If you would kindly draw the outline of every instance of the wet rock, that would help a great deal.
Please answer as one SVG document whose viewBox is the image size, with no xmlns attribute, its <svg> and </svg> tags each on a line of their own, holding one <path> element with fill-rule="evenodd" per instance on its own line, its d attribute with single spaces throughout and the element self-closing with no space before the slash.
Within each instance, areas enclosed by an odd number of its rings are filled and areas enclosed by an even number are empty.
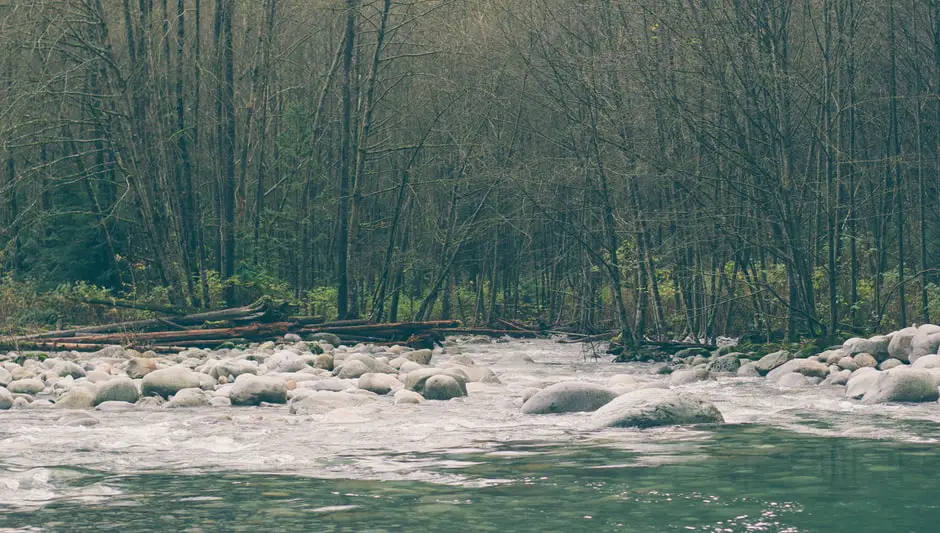
<svg viewBox="0 0 940 533">
<path fill-rule="evenodd" d="M 909 359 L 912 363 L 925 356 L 937 354 L 940 347 L 940 327 L 933 325 L 922 325 L 917 331 L 911 342 L 911 354 Z"/>
<path fill-rule="evenodd" d="M 301 398 L 294 398 L 289 404 L 289 412 L 292 414 L 302 414 L 304 415 L 325 414 L 335 409 L 346 407 L 353 407 L 365 405 L 375 401 L 374 397 L 364 395 L 341 392 L 319 391 L 313 391 Z"/>
<path fill-rule="evenodd" d="M 898 359 L 904 362 L 908 362 L 912 351 L 912 341 L 918 330 L 913 327 L 908 327 L 895 332 L 891 335 L 888 350 L 889 356 L 893 358 Z"/>
<path fill-rule="evenodd" d="M 435 375 L 426 380 L 423 390 L 423 396 L 428 400 L 448 400 L 460 397 L 467 396 L 466 386 L 466 382 L 458 382 L 454 377 L 447 375 Z"/>
<path fill-rule="evenodd" d="M 471 357 L 466 355 L 461 354 L 454 357 L 453 362 L 465 366 L 469 366 L 471 367 L 476 365 L 475 361 Z"/>
<path fill-rule="evenodd" d="M 755 368 L 760 375 L 766 375 L 771 371 L 789 361 L 794 359 L 794 354 L 784 350 L 783 350 L 766 355 L 755 363 Z"/>
<path fill-rule="evenodd" d="M 691 369 L 674 371 L 669 378 L 669 386 L 678 386 L 690 384 L 700 381 L 708 380 L 709 376 L 709 372 L 703 367 L 698 367 Z"/>
<path fill-rule="evenodd" d="M 276 378 L 243 374 L 236 379 L 229 396 L 232 405 L 258 405 L 263 402 L 275 404 L 283 404 L 287 402 L 287 387 L 284 381 Z"/>
<path fill-rule="evenodd" d="M 98 404 L 95 408 L 95 410 L 100 411 L 112 412 L 117 411 L 123 411 L 135 409 L 137 407 L 134 403 L 122 401 L 107 401 Z"/>
<path fill-rule="evenodd" d="M 426 381 L 430 378 L 437 375 L 447 375 L 454 378 L 458 382 L 466 395 L 465 385 L 469 381 L 465 375 L 458 370 L 454 369 L 426 368 L 421 368 L 407 374 L 405 381 L 405 388 L 418 392 L 423 394 Z"/>
<path fill-rule="evenodd" d="M 853 357 L 846 356 L 838 361 L 839 368 L 850 371 L 854 371 L 857 370 L 858 366 L 855 361 Z"/>
<path fill-rule="evenodd" d="M 3 367 L 0 367 L 0 386 L 4 387 L 10 383 L 13 379 L 11 373 Z"/>
<path fill-rule="evenodd" d="M 184 389 L 200 387 L 200 380 L 198 376 L 188 368 L 179 366 L 153 371 L 144 376 L 141 386 L 141 394 L 144 396 L 158 395 L 164 398 L 168 398 L 173 395 Z"/>
<path fill-rule="evenodd" d="M 870 404 L 892 402 L 934 402 L 940 399 L 935 378 L 929 371 L 910 368 L 897 368 L 879 373 L 878 377 L 864 396 L 863 403 Z"/>
<path fill-rule="evenodd" d="M 425 400 L 423 396 L 415 392 L 403 389 L 399 389 L 394 395 L 394 401 L 395 405 L 412 404 L 419 404 L 424 402 Z"/>
<path fill-rule="evenodd" d="M 777 382 L 782 378 L 790 373 L 796 373 L 808 377 L 823 379 L 829 375 L 829 368 L 825 365 L 816 361 L 805 359 L 794 359 L 781 365 L 767 374 L 767 379 L 773 382 Z"/>
<path fill-rule="evenodd" d="M 544 414 L 595 411 L 610 402 L 618 396 L 616 392 L 608 388 L 592 383 L 569 381 L 552 385 L 536 393 L 523 404 L 522 412 L 528 414 Z"/>
<path fill-rule="evenodd" d="M 99 424 L 99 420 L 86 412 L 80 411 L 73 411 L 65 414 L 56 421 L 58 425 L 70 427 L 91 427 Z"/>
<path fill-rule="evenodd" d="M 199 387 L 203 390 L 210 391 L 214 390 L 218 382 L 215 378 L 209 375 L 204 373 L 197 372 L 195 373 L 200 382 Z"/>
<path fill-rule="evenodd" d="M 136 407 L 142 409 L 157 409 L 161 407 L 165 402 L 161 397 L 155 396 L 141 397 L 135 404 Z"/>
<path fill-rule="evenodd" d="M 409 360 L 406 360 L 401 366 L 399 370 L 401 374 L 405 374 L 406 375 L 411 372 L 418 369 L 423 368 L 422 365 Z"/>
<path fill-rule="evenodd" d="M 168 409 L 179 408 L 194 408 L 209 406 L 209 398 L 205 392 L 199 388 L 187 388 L 177 392 L 163 407 Z"/>
<path fill-rule="evenodd" d="M 848 370 L 841 370 L 831 374 L 822 382 L 822 385 L 834 385 L 842 386 L 846 385 L 852 373 Z"/>
<path fill-rule="evenodd" d="M 236 378 L 243 374 L 258 374 L 259 370 L 258 365 L 251 361 L 245 360 L 223 360 L 217 362 L 209 367 L 207 373 L 211 376 L 216 379 L 223 377 L 232 377 Z"/>
<path fill-rule="evenodd" d="M 843 350 L 846 355 L 853 356 L 859 353 L 866 353 L 873 354 L 877 357 L 887 357 L 889 350 L 889 346 L 891 338 L 889 336 L 879 335 L 868 339 L 856 338 L 852 338 L 846 341 L 843 345 Z"/>
<path fill-rule="evenodd" d="M 921 357 L 917 359 L 912 363 L 911 368 L 918 369 L 923 369 L 940 368 L 940 355 L 927 355 Z"/>
<path fill-rule="evenodd" d="M 748 362 L 748 363 L 741 365 L 737 372 L 737 375 L 743 377 L 759 377 L 760 375 L 755 362 Z"/>
<path fill-rule="evenodd" d="M 877 379 L 881 372 L 869 367 L 867 367 L 854 372 L 848 381 L 845 396 L 852 399 L 860 399 L 866 394 Z"/>
<path fill-rule="evenodd" d="M 893 358 L 889 358 L 881 363 L 878 368 L 883 371 L 898 367 L 903 366 L 903 363 L 899 360 Z"/>
<path fill-rule="evenodd" d="M 136 383 L 129 378 L 119 377 L 100 384 L 97 387 L 95 402 L 99 404 L 112 401 L 128 402 L 133 403 L 139 399 L 140 394 Z"/>
<path fill-rule="evenodd" d="M 56 376 L 61 377 L 70 376 L 75 379 L 78 379 L 86 376 L 86 371 L 78 365 L 69 361 L 59 361 L 53 366 L 52 371 Z"/>
<path fill-rule="evenodd" d="M 632 427 L 645 428 L 674 425 L 683 425 L 709 423 L 720 423 L 724 421 L 721 412 L 711 403 L 695 395 L 664 389 L 642 389 L 620 396 L 602 407 L 591 416 L 592 423 L 598 428 L 609 427 Z"/>
<path fill-rule="evenodd" d="M 820 362 L 830 365 L 837 364 L 842 358 L 847 356 L 848 354 L 841 349 L 835 349 L 833 350 L 829 350 L 822 352 L 817 356 Z"/>
<path fill-rule="evenodd" d="M 337 392 L 345 391 L 353 388 L 356 386 L 357 382 L 335 378 L 331 378 L 307 384 L 303 384 L 304 387 L 313 390 L 317 390 Z"/>
<path fill-rule="evenodd" d="M 528 387 L 522 391 L 521 399 L 523 404 L 531 398 L 540 392 L 540 389 L 533 387 Z"/>
<path fill-rule="evenodd" d="M 61 409 L 91 409 L 95 404 L 95 393 L 83 387 L 76 387 L 56 400 L 55 407 Z"/>
<path fill-rule="evenodd" d="M 795 372 L 791 372 L 777 378 L 775 382 L 780 388 L 800 388 L 812 386 L 813 384 L 810 379 L 803 375 Z"/>
<path fill-rule="evenodd" d="M 11 375 L 12 381 L 16 381 L 35 378 L 37 374 L 35 373 L 35 364 L 33 368 L 20 367 L 18 366 L 14 368 L 10 371 Z"/>
<path fill-rule="evenodd" d="M 706 370 L 713 373 L 734 373 L 738 371 L 741 365 L 740 362 L 741 353 L 730 353 L 725 355 L 720 356 L 713 360 L 706 366 Z"/>
<path fill-rule="evenodd" d="M 367 390 L 375 393 L 379 395 L 386 395 L 403 387 L 403 384 L 392 375 L 381 373 L 367 373 L 360 376 L 358 383 L 358 389 Z"/>
<path fill-rule="evenodd" d="M 231 407 L 233 402 L 227 397 L 214 397 L 209 400 L 209 404 L 213 407 Z"/>
<path fill-rule="evenodd" d="M 691 347 L 680 350 L 675 353 L 675 358 L 680 359 L 690 357 L 701 356 L 703 357 L 711 355 L 705 348 Z"/>
<path fill-rule="evenodd" d="M 98 370 L 94 370 L 86 373 L 86 378 L 89 382 L 99 384 L 108 381 L 114 378 L 111 374 Z"/>
<path fill-rule="evenodd" d="M 870 354 L 866 353 L 859 353 L 854 356 L 853 359 L 858 368 L 869 367 L 873 368 L 877 367 L 878 363 L 874 356 Z"/>
<path fill-rule="evenodd" d="M 6 388 L 12 393 L 17 394 L 38 394 L 45 390 L 45 386 L 43 382 L 35 378 L 30 378 L 26 379 L 15 380 L 8 384 Z"/>
<path fill-rule="evenodd" d="M 344 362 L 342 366 L 338 368 L 337 377 L 341 379 L 357 379 L 365 374 L 370 373 L 370 369 L 364 362 L 357 360 L 351 360 L 353 361 Z"/>
<path fill-rule="evenodd" d="M 12 394 L 6 388 L 0 387 L 0 410 L 8 410 L 13 406 L 14 398 Z"/>
<path fill-rule="evenodd" d="M 125 371 L 128 376 L 133 379 L 139 379 L 144 377 L 157 369 L 157 360 L 148 358 L 137 358 L 129 360 L 125 367 Z"/>
</svg>

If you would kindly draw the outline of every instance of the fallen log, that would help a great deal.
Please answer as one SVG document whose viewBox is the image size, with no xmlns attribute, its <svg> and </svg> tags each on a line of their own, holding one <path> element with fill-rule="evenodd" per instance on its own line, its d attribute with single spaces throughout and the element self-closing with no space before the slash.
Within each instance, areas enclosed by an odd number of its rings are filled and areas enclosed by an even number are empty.
<svg viewBox="0 0 940 533">
<path fill-rule="evenodd" d="M 86 343 L 64 342 L 0 342 L 0 350 L 25 351 L 68 351 L 91 352 L 99 351 L 114 344 L 100 344 Z"/>
<path fill-rule="evenodd" d="M 429 330 L 442 329 L 450 329 L 462 327 L 460 321 L 452 320 L 438 321 L 401 323 L 371 323 L 352 325 L 338 325 L 334 323 L 327 323 L 320 326 L 302 328 L 299 333 L 331 333 L 339 335 L 346 333 L 354 334 L 359 333 L 369 336 L 382 336 L 375 332 L 412 333 Z"/>
<path fill-rule="evenodd" d="M 441 333 L 448 335 L 480 335 L 494 337 L 500 337 L 507 336 L 515 338 L 536 338 L 540 336 L 537 332 L 518 330 L 502 330 L 483 328 L 451 328 L 449 329 L 441 330 Z"/>
<path fill-rule="evenodd" d="M 90 305 L 117 307 L 153 312 L 171 315 L 185 315 L 193 312 L 195 310 L 172 306 L 134 301 L 116 298 L 76 298 L 76 301 Z"/>
<path fill-rule="evenodd" d="M 283 322 L 271 324 L 255 324 L 241 327 L 214 329 L 139 333 L 93 334 L 85 334 L 71 338 L 74 341 L 85 343 L 97 343 L 131 345 L 150 342 L 170 343 L 180 341 L 225 339 L 234 338 L 266 338 L 279 336 L 289 332 L 292 323 Z M 53 338 L 45 340 L 49 342 L 68 342 L 69 338 Z"/>
</svg>

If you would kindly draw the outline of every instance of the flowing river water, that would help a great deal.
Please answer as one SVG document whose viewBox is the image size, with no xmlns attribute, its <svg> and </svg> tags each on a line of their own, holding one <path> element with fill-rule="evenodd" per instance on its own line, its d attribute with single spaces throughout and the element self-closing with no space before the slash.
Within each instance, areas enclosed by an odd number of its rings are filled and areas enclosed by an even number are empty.
<svg viewBox="0 0 940 533">
<path fill-rule="evenodd" d="M 394 406 L 391 400 L 312 416 L 290 414 L 286 407 L 143 410 L 93 413 L 100 423 L 89 427 L 61 424 L 62 411 L 17 409 L 0 413 L 0 531 L 151 531 L 155 532 L 264 531 L 431 532 L 457 531 L 802 532 L 940 532 L 940 404 L 866 406 L 843 398 L 841 386 L 781 390 L 757 378 L 718 378 L 681 387 L 715 402 L 727 422 L 722 426 L 592 430 L 588 414 L 525 415 L 520 412 L 522 390 L 572 379 L 610 385 L 623 373 L 650 384 L 664 380 L 647 364 L 618 365 L 587 357 L 582 347 L 542 340 L 460 345 L 460 351 L 495 372 L 503 384 L 471 383 L 467 399 Z"/>
</svg>

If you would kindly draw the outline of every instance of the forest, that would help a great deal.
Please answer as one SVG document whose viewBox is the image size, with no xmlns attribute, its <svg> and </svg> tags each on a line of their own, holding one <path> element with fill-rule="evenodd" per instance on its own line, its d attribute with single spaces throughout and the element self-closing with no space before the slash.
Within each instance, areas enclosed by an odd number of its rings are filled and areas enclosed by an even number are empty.
<svg viewBox="0 0 940 533">
<path fill-rule="evenodd" d="M 833 339 L 938 319 L 940 306 L 940 0 L 0 0 L 0 329 L 91 321 L 94 312 L 81 302 L 107 296 L 185 309 L 215 309 L 247 304 L 264 295 L 288 299 L 312 314 L 379 321 L 457 319 L 472 325 L 520 319 L 543 327 L 622 332 L 623 339 L 712 339 L 722 335 L 772 339 Z"/>
</svg>

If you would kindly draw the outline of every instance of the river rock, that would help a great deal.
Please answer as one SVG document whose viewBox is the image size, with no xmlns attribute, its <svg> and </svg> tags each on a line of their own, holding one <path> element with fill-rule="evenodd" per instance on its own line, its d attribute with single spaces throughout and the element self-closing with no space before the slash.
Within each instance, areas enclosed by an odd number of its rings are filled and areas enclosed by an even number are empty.
<svg viewBox="0 0 940 533">
<path fill-rule="evenodd" d="M 880 372 L 873 384 L 864 396 L 863 403 L 870 404 L 892 402 L 934 402 L 940 399 L 936 379 L 929 371 L 910 368 L 897 368 L 883 372 Z"/>
<path fill-rule="evenodd" d="M 0 387 L 0 410 L 6 410 L 10 409 L 13 405 L 14 399 L 13 395 L 4 387 Z"/>
<path fill-rule="evenodd" d="M 344 392 L 316 391 L 311 391 L 303 397 L 293 399 L 289 404 L 289 412 L 293 414 L 312 415 L 317 414 L 321 415 L 338 408 L 359 406 L 368 404 L 375 401 L 374 397 L 358 394 L 352 394 Z"/>
<path fill-rule="evenodd" d="M 847 370 L 841 370 L 831 374 L 822 382 L 822 385 L 837 385 L 842 386 L 846 385 L 851 375 L 851 371 Z"/>
<path fill-rule="evenodd" d="M 360 376 L 358 383 L 358 389 L 367 390 L 375 393 L 379 395 L 386 395 L 403 387 L 403 384 L 392 375 L 381 373 L 367 373 Z"/>
<path fill-rule="evenodd" d="M 794 359 L 795 356 L 790 351 L 782 350 L 766 355 L 756 362 L 755 367 L 759 374 L 763 376 L 767 375 L 771 371 L 789 361 Z"/>
<path fill-rule="evenodd" d="M 343 343 L 337 335 L 329 333 L 315 333 L 309 337 L 309 340 L 317 342 L 324 342 L 331 345 L 335 347 L 339 346 Z"/>
<path fill-rule="evenodd" d="M 937 354 L 940 347 L 940 327 L 933 325 L 922 325 L 918 330 L 911 342 L 911 354 L 909 359 L 912 363 L 925 356 Z"/>
<path fill-rule="evenodd" d="M 853 399 L 861 399 L 869 390 L 877 379 L 881 372 L 869 367 L 866 367 L 857 371 L 851 375 L 846 385 L 845 397 Z"/>
<path fill-rule="evenodd" d="M 403 357 L 407 359 L 422 365 L 429 365 L 432 357 L 432 351 L 427 349 L 423 349 L 421 350 L 417 350 L 405 353 Z"/>
<path fill-rule="evenodd" d="M 404 389 L 399 389 L 394 395 L 394 402 L 396 405 L 409 404 L 419 404 L 424 402 L 425 400 L 423 396 L 415 392 Z"/>
<path fill-rule="evenodd" d="M 357 383 L 357 382 L 350 380 L 346 380 L 335 378 L 330 378 L 323 380 L 298 384 L 306 388 L 312 390 L 316 390 L 336 392 L 340 392 L 355 388 Z"/>
<path fill-rule="evenodd" d="M 776 385 L 782 388 L 800 388 L 812 386 L 813 384 L 810 379 L 803 375 L 795 372 L 790 372 L 778 377 L 775 381 Z"/>
<path fill-rule="evenodd" d="M 319 369 L 330 371 L 334 370 L 334 358 L 332 354 L 327 354 L 326 353 L 322 354 L 316 355 L 312 363 L 312 367 Z"/>
<path fill-rule="evenodd" d="M 137 384 L 129 378 L 123 377 L 119 377 L 104 382 L 98 385 L 95 400 L 96 404 L 113 401 L 117 401 L 134 403 L 138 400 L 140 395 Z"/>
<path fill-rule="evenodd" d="M 278 378 L 248 374 L 243 374 L 237 377 L 231 390 L 229 396 L 232 405 L 241 406 L 256 406 L 263 402 L 275 404 L 283 404 L 287 402 L 287 386 L 285 382 Z"/>
<path fill-rule="evenodd" d="M 157 369 L 157 359 L 141 358 L 136 358 L 129 360 L 125 367 L 125 371 L 128 376 L 133 379 L 139 379 L 144 377 Z"/>
<path fill-rule="evenodd" d="M 207 373 L 215 379 L 232 377 L 236 378 L 241 375 L 246 374 L 258 374 L 259 370 L 258 365 L 251 361 L 245 360 L 223 360 L 217 362 L 209 367 Z"/>
<path fill-rule="evenodd" d="M 84 387 L 76 387 L 71 390 L 56 400 L 54 408 L 77 409 L 91 409 L 95 404 L 95 394 L 91 391 Z"/>
<path fill-rule="evenodd" d="M 851 372 L 857 370 L 858 366 L 853 357 L 846 356 L 841 359 L 837 363 L 839 368 L 850 371 Z"/>
<path fill-rule="evenodd" d="M 146 397 L 141 397 L 134 405 L 139 409 L 143 409 L 150 410 L 157 409 L 161 408 L 165 402 L 162 397 L 156 396 L 148 396 Z"/>
<path fill-rule="evenodd" d="M 181 390 L 191 388 L 200 388 L 200 380 L 196 373 L 185 367 L 181 366 L 172 367 L 153 371 L 144 376 L 141 386 L 141 394 L 145 396 L 157 395 L 167 399 Z"/>
<path fill-rule="evenodd" d="M 423 396 L 428 400 L 447 400 L 468 395 L 467 394 L 465 382 L 458 382 L 453 376 L 439 374 L 432 376 L 426 380 L 423 389 Z"/>
<path fill-rule="evenodd" d="M 709 376 L 709 372 L 703 366 L 691 369 L 674 371 L 669 378 L 669 386 L 678 386 L 690 384 L 700 381 L 708 380 Z"/>
<path fill-rule="evenodd" d="M 631 427 L 646 428 L 673 425 L 682 425 L 708 423 L 720 423 L 724 421 L 720 411 L 712 404 L 694 395 L 666 389 L 641 389 L 618 397 L 595 412 L 591 417 L 592 422 L 597 428 L 610 427 Z"/>
<path fill-rule="evenodd" d="M 179 391 L 167 402 L 162 406 L 167 409 L 184 408 L 195 408 L 208 406 L 210 398 L 204 390 L 197 388 L 188 388 Z"/>
<path fill-rule="evenodd" d="M 567 381 L 552 385 L 536 393 L 525 401 L 522 407 L 522 412 L 528 414 L 542 414 L 595 411 L 610 402 L 617 397 L 617 393 L 611 389 L 591 383 L 571 381 Z"/>
<path fill-rule="evenodd" d="M 436 375 L 447 375 L 452 377 L 459 382 L 466 396 L 466 384 L 469 380 L 462 372 L 456 369 L 427 368 L 423 367 L 407 374 L 404 383 L 406 388 L 423 394 L 426 381 L 430 378 Z"/>
<path fill-rule="evenodd" d="M 52 367 L 52 371 L 56 376 L 61 377 L 71 376 L 72 378 L 77 379 L 86 376 L 86 371 L 78 365 L 69 361 L 59 361 Z"/>
<path fill-rule="evenodd" d="M 904 363 L 897 359 L 890 358 L 879 364 L 879 369 L 883 371 L 898 367 L 903 366 Z"/>
<path fill-rule="evenodd" d="M 741 377 L 759 377 L 760 375 L 755 362 L 749 362 L 740 366 L 736 374 Z"/>
<path fill-rule="evenodd" d="M 230 398 L 223 396 L 214 396 L 209 401 L 209 405 L 213 407 L 231 407 L 232 405 Z"/>
<path fill-rule="evenodd" d="M 740 367 L 740 353 L 728 353 L 730 354 L 720 356 L 711 361 L 706 367 L 706 370 L 713 373 L 733 373 L 738 371 Z"/>
<path fill-rule="evenodd" d="M 35 378 L 30 378 L 26 379 L 15 380 L 8 384 L 6 388 L 12 393 L 17 394 L 38 394 L 45 390 L 45 386 L 43 382 Z"/>
<path fill-rule="evenodd" d="M 858 368 L 869 367 L 873 368 L 877 367 L 878 363 L 876 359 L 873 355 L 866 353 L 859 353 L 854 356 L 853 359 Z"/>
<path fill-rule="evenodd" d="M 912 363 L 911 368 L 918 369 L 925 369 L 940 368 L 940 355 L 927 355 L 921 357 L 917 359 Z"/>
<path fill-rule="evenodd" d="M 843 345 L 843 351 L 848 355 L 852 356 L 858 353 L 867 353 L 875 355 L 878 358 L 886 358 L 889 352 L 889 348 L 891 337 L 882 335 L 878 335 L 868 339 L 856 338 L 848 339 Z"/>
<path fill-rule="evenodd" d="M 265 361 L 265 365 L 271 372 L 281 372 L 286 373 L 299 371 L 307 367 L 307 363 L 305 359 L 292 351 L 284 350 L 275 353 Z"/>
<path fill-rule="evenodd" d="M 302 340 L 300 336 L 296 334 L 290 333 L 284 335 L 283 340 L 286 343 L 294 343 L 301 342 Z"/>
<path fill-rule="evenodd" d="M 114 378 L 115 376 L 100 370 L 93 370 L 86 373 L 86 378 L 89 382 L 99 384 L 108 381 Z"/>
<path fill-rule="evenodd" d="M 891 334 L 890 341 L 888 348 L 888 352 L 890 357 L 898 359 L 904 362 L 908 362 L 912 351 L 911 345 L 914 337 L 917 333 L 917 329 L 913 327 L 907 327 Z"/>
<path fill-rule="evenodd" d="M 834 349 L 832 350 L 827 350 L 817 355 L 819 361 L 829 365 L 837 364 L 842 358 L 847 356 L 847 354 L 844 350 L 840 349 Z"/>
<path fill-rule="evenodd" d="M 96 411 L 103 411 L 108 412 L 132 410 L 136 408 L 136 404 L 122 401 L 107 401 L 98 404 L 95 408 Z"/>
<path fill-rule="evenodd" d="M 4 387 L 10 383 L 13 379 L 11 373 L 6 369 L 0 366 L 0 387 Z"/>
<path fill-rule="evenodd" d="M 791 373 L 795 373 L 807 377 L 823 379 L 829 375 L 829 368 L 825 365 L 819 362 L 807 359 L 793 359 L 783 364 L 771 371 L 766 375 L 767 379 L 773 382 L 777 382 L 782 378 Z M 795 382 L 794 378 L 789 378 L 791 382 Z"/>
<path fill-rule="evenodd" d="M 521 400 L 523 404 L 531 398 L 540 392 L 541 389 L 534 387 L 528 387 L 523 389 L 521 393 Z"/>
<path fill-rule="evenodd" d="M 337 377 L 341 379 L 357 379 L 365 374 L 370 373 L 371 369 L 363 362 L 358 360 L 350 360 L 352 361 L 345 362 L 339 367 L 337 368 L 338 372 L 335 372 Z"/>
</svg>

